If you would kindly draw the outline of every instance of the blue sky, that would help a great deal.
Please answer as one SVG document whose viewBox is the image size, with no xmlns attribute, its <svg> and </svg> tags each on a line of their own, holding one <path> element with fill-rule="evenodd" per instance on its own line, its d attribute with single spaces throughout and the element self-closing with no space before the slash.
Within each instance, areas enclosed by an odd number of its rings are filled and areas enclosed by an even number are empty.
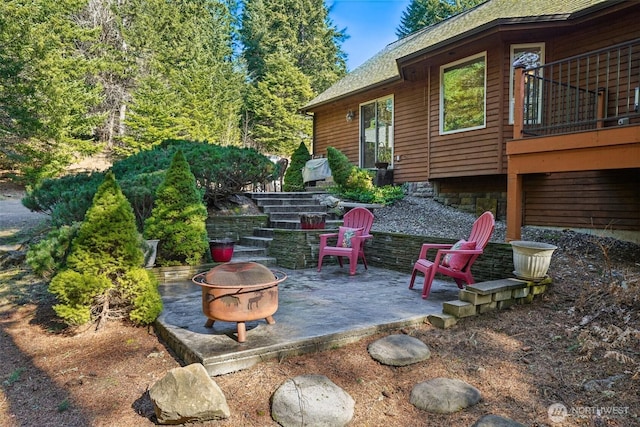
<svg viewBox="0 0 640 427">
<path fill-rule="evenodd" d="M 393 41 L 397 40 L 396 29 L 399 25 L 402 12 L 409 6 L 410 0 L 325 0 L 327 5 L 330 9 L 330 18 L 335 26 L 340 30 L 346 28 L 346 33 L 351 37 L 342 44 L 342 48 L 348 55 L 347 63 L 349 72 L 353 70 Z"/>
</svg>

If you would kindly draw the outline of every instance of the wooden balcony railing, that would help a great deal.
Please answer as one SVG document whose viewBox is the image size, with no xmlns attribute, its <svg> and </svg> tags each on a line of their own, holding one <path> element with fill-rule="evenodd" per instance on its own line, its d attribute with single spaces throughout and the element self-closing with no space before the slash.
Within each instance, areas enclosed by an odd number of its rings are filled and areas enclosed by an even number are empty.
<svg viewBox="0 0 640 427">
<path fill-rule="evenodd" d="M 604 127 L 640 123 L 639 101 L 640 83 L 640 38 L 624 43 L 531 68 L 518 67 L 515 71 L 515 90 L 514 139 L 530 136 L 541 136 L 595 129 Z"/>
</svg>

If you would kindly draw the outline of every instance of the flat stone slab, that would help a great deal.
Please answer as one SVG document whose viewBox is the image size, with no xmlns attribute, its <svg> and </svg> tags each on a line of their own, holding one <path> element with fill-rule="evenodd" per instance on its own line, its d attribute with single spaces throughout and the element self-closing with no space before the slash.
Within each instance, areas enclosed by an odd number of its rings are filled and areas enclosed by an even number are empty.
<svg viewBox="0 0 640 427">
<path fill-rule="evenodd" d="M 430 358 L 431 353 L 427 345 L 418 339 L 404 334 L 389 335 L 374 342 L 368 346 L 368 351 L 372 358 L 383 364 L 393 366 L 405 366 L 423 361 Z"/>
<path fill-rule="evenodd" d="M 512 278 L 508 278 L 506 279 L 502 279 L 490 281 L 483 282 L 472 285 L 467 286 L 465 289 L 468 291 L 477 293 L 481 295 L 486 295 L 502 291 L 517 289 L 523 288 L 528 286 L 529 282 L 518 279 Z"/>
<path fill-rule="evenodd" d="M 333 426 L 337 427 L 346 426 L 353 418 L 355 407 L 355 401 L 351 396 L 325 376 L 321 375 L 303 375 L 285 381 L 273 394 L 271 408 L 272 418 L 281 425 L 286 427 L 303 426 Z"/>
<path fill-rule="evenodd" d="M 211 329 L 205 327 L 206 318 L 202 312 L 202 293 L 200 287 L 188 281 L 166 283 L 159 285 L 165 308 L 156 322 L 159 335 L 186 364 L 202 363 L 212 377 L 247 368 L 265 360 L 321 351 L 354 342 L 372 334 L 423 323 L 430 314 L 441 313 L 443 302 L 457 297 L 457 288 L 447 282 L 435 280 L 428 301 L 421 298 L 421 289 L 407 289 L 411 275 L 374 267 L 365 270 L 360 267 L 356 275 L 350 277 L 348 266 L 326 265 L 319 274 L 315 269 L 294 270 L 275 268 L 286 273 L 289 277 L 279 285 L 279 306 L 273 317 L 276 323 L 269 326 L 263 319 L 246 323 L 247 340 L 240 344 L 236 338 L 237 323 L 216 321 Z"/>
<path fill-rule="evenodd" d="M 410 402 L 415 406 L 420 409 L 430 412 L 446 414 L 456 412 L 478 403 L 481 398 L 481 394 L 479 390 L 463 381 L 455 379 L 443 378 L 435 378 L 431 380 L 417 384 L 412 390 L 410 396 Z"/>
</svg>

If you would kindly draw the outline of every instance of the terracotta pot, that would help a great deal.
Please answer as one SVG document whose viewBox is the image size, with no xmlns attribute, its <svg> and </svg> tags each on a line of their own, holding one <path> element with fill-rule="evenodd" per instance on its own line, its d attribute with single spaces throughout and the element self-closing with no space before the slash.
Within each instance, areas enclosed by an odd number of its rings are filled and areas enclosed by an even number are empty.
<svg viewBox="0 0 640 427">
<path fill-rule="evenodd" d="M 217 239 L 215 240 L 210 240 L 209 245 L 211 256 L 214 262 L 229 262 L 233 256 L 235 241 L 228 239 Z"/>
<path fill-rule="evenodd" d="M 195 275 L 191 280 L 202 288 L 202 309 L 205 316 L 209 319 L 205 325 L 210 328 L 216 320 L 231 322 L 237 322 L 238 341 L 243 343 L 246 339 L 246 331 L 245 322 L 264 318 L 268 324 L 276 323 L 272 316 L 278 309 L 278 284 L 288 278 L 284 272 L 272 271 L 260 264 L 254 262 L 222 263 L 206 272 Z"/>
<path fill-rule="evenodd" d="M 513 252 L 514 274 L 519 278 L 527 280 L 540 280 L 545 277 L 549 268 L 552 254 L 558 247 L 545 243 L 529 241 L 511 241 Z"/>
</svg>

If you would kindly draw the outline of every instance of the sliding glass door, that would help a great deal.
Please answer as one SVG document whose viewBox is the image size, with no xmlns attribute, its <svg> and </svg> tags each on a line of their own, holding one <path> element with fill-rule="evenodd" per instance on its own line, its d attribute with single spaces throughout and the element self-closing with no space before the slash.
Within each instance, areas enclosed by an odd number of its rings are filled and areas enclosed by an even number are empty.
<svg viewBox="0 0 640 427">
<path fill-rule="evenodd" d="M 367 103 L 360 105 L 360 135 L 361 145 L 360 149 L 361 165 L 362 168 L 375 168 L 375 164 L 379 162 L 384 162 L 391 165 L 393 157 L 393 97 L 386 97 Z"/>
</svg>

